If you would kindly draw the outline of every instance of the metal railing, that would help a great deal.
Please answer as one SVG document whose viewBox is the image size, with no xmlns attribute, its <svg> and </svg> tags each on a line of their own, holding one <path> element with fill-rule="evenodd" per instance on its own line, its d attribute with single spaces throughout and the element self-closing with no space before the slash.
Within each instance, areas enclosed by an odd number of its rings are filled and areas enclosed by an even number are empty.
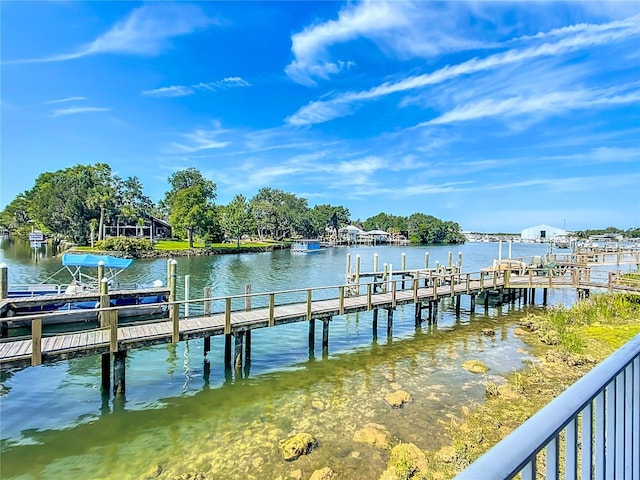
<svg viewBox="0 0 640 480">
<path fill-rule="evenodd" d="M 457 476 L 454 480 L 495 480 L 510 479 L 520 475 L 523 480 L 533 480 L 542 476 L 547 479 L 559 479 L 640 480 L 640 333 L 631 340 L 574 384 Z M 539 472 L 538 464 L 544 462 L 544 472 Z"/>
</svg>

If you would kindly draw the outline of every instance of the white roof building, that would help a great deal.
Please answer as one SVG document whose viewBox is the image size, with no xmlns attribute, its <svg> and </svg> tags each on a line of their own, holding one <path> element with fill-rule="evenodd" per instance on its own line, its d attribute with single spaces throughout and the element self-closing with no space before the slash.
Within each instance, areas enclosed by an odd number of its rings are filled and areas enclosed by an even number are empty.
<svg viewBox="0 0 640 480">
<path fill-rule="evenodd" d="M 567 235 L 567 231 L 563 229 L 545 224 L 541 224 L 539 225 L 533 226 L 522 230 L 521 235 L 522 240 L 529 241 L 545 242 L 552 241 L 556 236 Z"/>
</svg>

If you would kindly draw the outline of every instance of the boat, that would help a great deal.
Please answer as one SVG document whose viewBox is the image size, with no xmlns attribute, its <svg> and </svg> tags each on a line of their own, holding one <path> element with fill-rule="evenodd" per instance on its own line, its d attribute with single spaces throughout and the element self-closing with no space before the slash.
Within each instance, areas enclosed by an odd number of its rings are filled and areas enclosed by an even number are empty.
<svg viewBox="0 0 640 480">
<path fill-rule="evenodd" d="M 570 238 L 566 235 L 556 235 L 553 239 L 553 244 L 556 248 L 563 249 L 568 249 L 571 247 L 571 243 Z"/>
<path fill-rule="evenodd" d="M 88 254 L 63 254 L 62 259 L 62 268 L 47 279 L 55 278 L 59 273 L 66 270 L 72 276 L 69 284 L 42 283 L 31 285 L 9 285 L 8 294 L 9 299 L 38 298 L 44 300 L 46 295 L 48 302 L 33 302 L 37 305 L 20 308 L 19 303 L 11 312 L 16 318 L 9 321 L 9 326 L 27 326 L 28 322 L 18 320 L 19 316 L 44 313 L 43 324 L 48 325 L 96 321 L 98 316 L 99 301 L 66 299 L 65 296 L 75 296 L 85 294 L 97 294 L 99 290 L 98 267 L 103 267 L 103 276 L 109 287 L 109 291 L 117 290 L 125 296 L 110 299 L 110 306 L 118 308 L 118 318 L 147 317 L 166 313 L 168 308 L 168 298 L 162 294 L 150 293 L 135 294 L 142 289 L 162 287 L 162 282 L 157 280 L 150 286 L 124 287 L 118 283 L 118 275 L 132 264 L 133 260 L 104 255 Z M 127 291 L 131 291 L 131 295 L 126 295 Z M 65 313 L 62 315 L 55 315 L 55 313 Z"/>
<path fill-rule="evenodd" d="M 321 247 L 320 240 L 312 239 L 300 239 L 295 241 L 292 245 L 291 250 L 292 253 L 310 253 L 320 251 Z"/>
</svg>

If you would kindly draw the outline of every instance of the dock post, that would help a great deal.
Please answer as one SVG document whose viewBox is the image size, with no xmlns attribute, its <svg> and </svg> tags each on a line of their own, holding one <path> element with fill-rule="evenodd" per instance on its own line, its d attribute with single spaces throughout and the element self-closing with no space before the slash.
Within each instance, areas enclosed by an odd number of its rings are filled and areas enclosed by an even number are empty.
<svg viewBox="0 0 640 480">
<path fill-rule="evenodd" d="M 5 263 L 0 263 L 0 299 L 4 299 L 8 298 L 8 267 Z"/>
<path fill-rule="evenodd" d="M 449 268 L 451 268 L 453 264 L 453 260 L 452 253 L 450 250 L 448 253 L 448 259 L 447 264 Z"/>
<path fill-rule="evenodd" d="M 247 330 L 245 333 L 245 347 L 244 351 L 245 355 L 244 360 L 244 376 L 247 377 L 249 376 L 251 360 L 251 330 Z"/>
<path fill-rule="evenodd" d="M 38 318 L 39 319 L 35 319 L 31 322 L 32 340 L 32 350 L 31 365 L 34 366 L 41 365 L 42 361 L 42 347 L 41 343 L 42 337 L 42 319 Z"/>
<path fill-rule="evenodd" d="M 98 263 L 97 272 L 97 279 L 98 285 L 101 285 L 101 283 L 104 277 L 104 261 L 100 260 Z"/>
<path fill-rule="evenodd" d="M 190 275 L 185 275 L 184 278 L 184 297 L 185 301 L 184 308 L 184 316 L 186 319 L 189 315 L 189 303 L 188 303 L 190 296 Z"/>
<path fill-rule="evenodd" d="M 328 354 L 329 336 L 329 326 L 330 320 L 326 318 L 323 321 L 322 345 L 322 347 L 323 357 L 327 355 Z"/>
<path fill-rule="evenodd" d="M 528 289 L 526 288 L 525 288 L 521 290 L 523 290 L 522 297 L 523 295 L 523 301 L 524 305 L 526 305 L 528 301 Z"/>
<path fill-rule="evenodd" d="M 243 351 L 243 347 L 244 333 L 243 331 L 236 331 L 234 335 L 235 339 L 235 347 L 234 358 L 233 363 L 234 361 L 234 368 L 239 371 L 242 367 L 243 356 L 242 358 Z"/>
<path fill-rule="evenodd" d="M 390 337 L 392 336 L 393 326 L 393 308 L 388 308 L 387 311 L 387 336 Z"/>
<path fill-rule="evenodd" d="M 461 304 L 461 295 L 456 295 L 456 299 L 455 308 L 456 316 L 458 317 L 460 316 Z"/>
<path fill-rule="evenodd" d="M 377 340 L 377 336 L 378 318 L 378 314 L 379 310 L 380 309 L 376 308 L 373 311 L 372 328 L 373 336 L 373 340 Z"/>
<path fill-rule="evenodd" d="M 204 316 L 210 316 L 211 314 L 211 288 L 212 287 L 208 286 L 204 288 L 204 298 L 205 298 L 203 307 L 204 311 Z"/>
<path fill-rule="evenodd" d="M 125 394 L 126 386 L 125 368 L 127 352 L 125 351 L 119 351 L 114 353 L 114 368 L 113 377 L 114 388 L 113 393 L 117 395 Z"/>
<path fill-rule="evenodd" d="M 251 284 L 247 283 L 246 285 L 245 283 L 245 310 L 247 311 L 251 311 L 252 307 L 251 294 L 252 291 Z"/>
<path fill-rule="evenodd" d="M 345 277 L 347 281 L 348 282 L 350 278 L 351 270 L 351 263 L 350 265 L 351 259 L 351 255 L 348 253 L 346 256 L 346 266 Z"/>
<path fill-rule="evenodd" d="M 531 294 L 530 296 L 531 302 L 530 302 L 532 305 L 535 304 L 535 292 L 536 292 L 535 288 L 531 288 Z"/>
<path fill-rule="evenodd" d="M 421 322 L 422 304 L 421 302 L 416 302 L 415 305 L 415 310 L 414 314 L 415 326 L 417 330 L 420 326 Z"/>
<path fill-rule="evenodd" d="M 172 259 L 169 263 L 169 300 L 170 304 L 169 307 L 169 315 L 172 322 L 172 342 L 176 344 L 179 340 L 179 306 L 175 304 L 177 299 L 176 295 L 177 287 L 177 261 Z"/>
<path fill-rule="evenodd" d="M 373 257 L 373 271 L 374 273 L 378 271 L 378 267 L 379 257 L 377 253 L 375 253 Z"/>
<path fill-rule="evenodd" d="M 428 270 L 429 268 L 429 252 L 425 252 L 425 270 Z"/>
<path fill-rule="evenodd" d="M 488 310 L 489 306 L 489 300 L 490 292 L 491 291 L 487 290 L 485 291 L 484 292 L 484 306 L 485 314 Z"/>
<path fill-rule="evenodd" d="M 543 291 L 543 305 L 545 306 L 547 305 L 548 293 L 548 288 L 544 288 Z"/>
<path fill-rule="evenodd" d="M 438 309 L 438 301 L 436 300 L 433 301 L 432 317 L 432 321 L 433 323 L 437 323 Z"/>
<path fill-rule="evenodd" d="M 406 270 L 406 253 L 402 253 L 401 256 L 401 270 L 404 271 Z"/>
<path fill-rule="evenodd" d="M 359 254 L 357 255 L 356 256 L 356 264 L 355 279 L 355 283 L 358 289 L 357 295 L 359 295 L 360 272 L 361 259 Z"/>
<path fill-rule="evenodd" d="M 111 366 L 111 353 L 106 353 L 101 355 L 101 385 L 103 392 L 108 392 L 110 388 Z M 103 277 L 100 283 L 100 308 L 108 308 L 110 304 L 109 300 L 107 279 Z M 100 317 L 100 327 L 105 328 L 109 326 L 107 312 L 101 310 Z"/>
<path fill-rule="evenodd" d="M 315 353 L 315 320 L 313 319 L 309 319 L 308 339 L 309 357 L 313 357 Z"/>
<path fill-rule="evenodd" d="M 470 297 L 470 311 L 471 313 L 475 313 L 476 301 L 476 294 L 471 294 Z"/>
<path fill-rule="evenodd" d="M 231 356 L 232 358 L 231 349 L 231 340 L 232 334 L 230 333 L 225 333 L 225 341 L 224 360 L 224 364 L 225 372 L 226 372 L 231 370 Z"/>
<path fill-rule="evenodd" d="M 462 260 L 463 256 L 462 252 L 458 252 L 458 261 L 457 268 L 459 273 L 462 273 L 462 264 L 463 266 Z"/>
<path fill-rule="evenodd" d="M 211 288 L 212 287 L 208 286 L 204 288 L 204 316 L 211 316 Z M 211 335 L 204 335 L 204 355 L 206 356 L 209 351 L 210 353 L 211 347 Z"/>
</svg>

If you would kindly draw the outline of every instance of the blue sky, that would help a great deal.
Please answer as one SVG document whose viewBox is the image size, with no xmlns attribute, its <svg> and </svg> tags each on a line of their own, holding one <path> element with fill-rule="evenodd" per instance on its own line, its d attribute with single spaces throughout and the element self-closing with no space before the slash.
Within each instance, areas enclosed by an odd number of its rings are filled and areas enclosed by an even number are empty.
<svg viewBox="0 0 640 480">
<path fill-rule="evenodd" d="M 277 188 L 308 199 L 310 206 L 325 203 L 347 206 L 354 219 L 365 219 L 382 211 L 399 216 L 419 212 L 460 223 L 464 230 L 517 232 L 539 222 L 572 229 L 640 226 L 640 2 L 349 2 L 48 2 L 1 2 L 1 207 L 32 186 L 37 175 L 81 163 L 107 162 L 120 177 L 138 176 L 151 198 L 160 200 L 168 188 L 167 178 L 175 171 L 194 166 L 217 184 L 217 204 L 227 204 L 236 193 L 251 198 L 263 187 Z"/>
</svg>

